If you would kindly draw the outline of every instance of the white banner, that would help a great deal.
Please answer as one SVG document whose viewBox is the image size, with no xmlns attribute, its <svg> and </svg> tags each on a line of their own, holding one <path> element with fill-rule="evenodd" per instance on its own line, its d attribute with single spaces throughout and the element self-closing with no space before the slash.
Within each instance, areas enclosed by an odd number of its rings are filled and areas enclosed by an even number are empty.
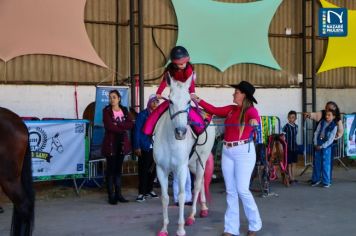
<svg viewBox="0 0 356 236">
<path fill-rule="evenodd" d="M 85 137 L 87 121 L 83 120 L 51 120 L 47 121 L 25 121 L 29 131 L 29 136 L 32 159 L 32 163 L 33 177 L 48 177 L 70 175 L 85 174 L 86 149 Z"/>
<path fill-rule="evenodd" d="M 344 116 L 344 121 L 345 133 L 344 131 L 345 139 L 345 144 L 346 156 L 347 156 L 353 159 L 356 159 L 356 137 L 355 133 L 356 127 L 356 114 L 347 114 L 345 115 Z"/>
</svg>

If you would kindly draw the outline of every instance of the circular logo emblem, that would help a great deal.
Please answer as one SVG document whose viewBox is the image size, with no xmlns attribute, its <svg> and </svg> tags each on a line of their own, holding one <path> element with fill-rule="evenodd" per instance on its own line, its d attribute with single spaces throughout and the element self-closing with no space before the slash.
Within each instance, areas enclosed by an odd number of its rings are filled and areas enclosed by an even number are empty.
<svg viewBox="0 0 356 236">
<path fill-rule="evenodd" d="M 31 128 L 29 128 L 29 138 L 31 151 L 43 151 L 46 146 L 47 142 L 47 135 L 45 131 L 39 127 L 36 127 L 35 130 L 31 130 Z"/>
</svg>

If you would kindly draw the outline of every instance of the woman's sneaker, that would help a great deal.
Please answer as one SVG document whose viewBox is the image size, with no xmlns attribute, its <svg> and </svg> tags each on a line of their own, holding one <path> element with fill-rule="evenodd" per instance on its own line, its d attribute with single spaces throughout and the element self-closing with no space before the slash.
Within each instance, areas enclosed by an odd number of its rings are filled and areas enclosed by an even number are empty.
<svg viewBox="0 0 356 236">
<path fill-rule="evenodd" d="M 140 202 L 141 203 L 145 201 L 145 196 L 143 194 L 139 194 L 136 199 L 136 202 Z"/>
<path fill-rule="evenodd" d="M 325 188 L 330 188 L 331 184 L 323 184 L 322 187 Z"/>
</svg>

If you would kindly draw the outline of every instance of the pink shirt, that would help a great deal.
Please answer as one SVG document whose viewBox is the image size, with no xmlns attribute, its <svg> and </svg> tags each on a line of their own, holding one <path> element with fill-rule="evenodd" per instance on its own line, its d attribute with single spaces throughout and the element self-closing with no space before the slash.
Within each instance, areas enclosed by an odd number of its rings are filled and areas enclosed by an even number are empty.
<svg viewBox="0 0 356 236">
<path fill-rule="evenodd" d="M 254 128 L 248 124 L 251 122 L 249 121 L 255 119 L 260 124 L 260 118 L 257 109 L 253 107 L 248 108 L 245 114 L 244 121 L 245 125 L 240 127 L 239 116 L 242 108 L 236 105 L 231 105 L 223 107 L 215 107 L 205 101 L 201 100 L 198 104 L 202 107 L 209 113 L 216 115 L 220 117 L 225 117 L 225 130 L 224 139 L 229 142 L 249 139 L 251 136 Z M 243 129 L 242 133 L 240 137 L 239 136 L 241 129 Z"/>
<path fill-rule="evenodd" d="M 118 111 L 114 111 L 113 109 L 113 112 L 115 120 L 117 120 L 119 118 L 120 121 L 122 121 L 122 117 L 124 117 L 124 115 L 122 111 L 123 110 Z"/>
</svg>

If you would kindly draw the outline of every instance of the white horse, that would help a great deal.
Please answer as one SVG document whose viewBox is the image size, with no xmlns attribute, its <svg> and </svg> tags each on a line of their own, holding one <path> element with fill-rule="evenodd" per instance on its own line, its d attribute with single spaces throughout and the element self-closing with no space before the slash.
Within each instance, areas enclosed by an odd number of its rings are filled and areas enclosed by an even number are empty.
<svg viewBox="0 0 356 236">
<path fill-rule="evenodd" d="M 168 236 L 167 226 L 169 222 L 168 215 L 168 206 L 169 202 L 168 187 L 168 177 L 171 171 L 178 177 L 179 189 L 179 215 L 177 235 L 180 236 L 185 235 L 184 224 L 185 224 L 184 215 L 185 193 L 184 188 L 187 177 L 188 161 L 190 170 L 195 174 L 193 206 L 191 213 L 187 220 L 189 224 L 193 223 L 195 219 L 197 199 L 200 191 L 202 206 L 202 210 L 206 213 L 208 209 L 205 203 L 205 196 L 203 184 L 205 164 L 208 158 L 214 143 L 215 137 L 215 127 L 209 125 L 204 133 L 200 135 L 197 142 L 196 151 L 189 161 L 189 155 L 195 142 L 195 137 L 188 123 L 188 113 L 191 107 L 191 100 L 188 90 L 192 77 L 191 77 L 184 83 L 168 78 L 167 81 L 170 87 L 170 92 L 169 99 L 170 103 L 169 108 L 161 117 L 157 123 L 154 135 L 153 153 L 156 164 L 157 176 L 161 185 L 161 196 L 163 211 L 163 226 L 158 235 L 161 236 Z M 208 214 L 203 214 L 205 216 Z"/>
</svg>

